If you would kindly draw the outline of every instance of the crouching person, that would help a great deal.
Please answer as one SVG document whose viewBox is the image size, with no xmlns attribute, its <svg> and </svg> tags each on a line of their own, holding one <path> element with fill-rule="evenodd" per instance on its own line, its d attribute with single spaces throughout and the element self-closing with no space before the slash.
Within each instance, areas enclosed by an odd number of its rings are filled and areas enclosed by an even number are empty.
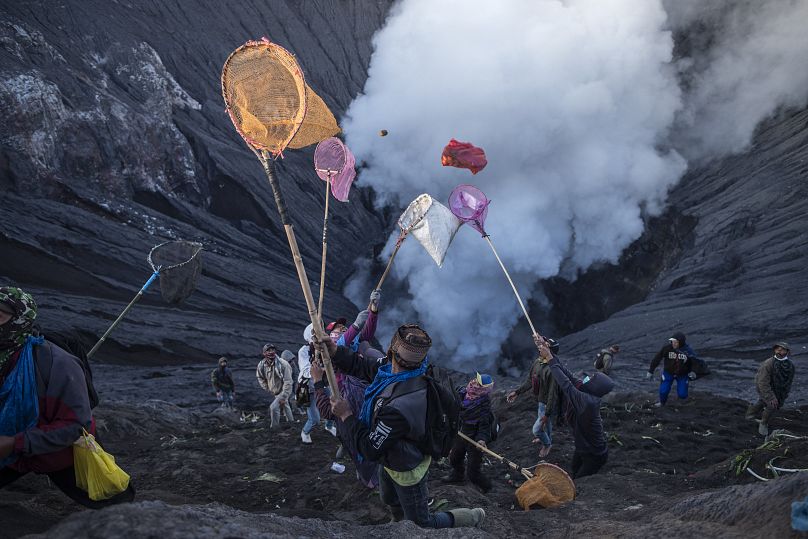
<svg viewBox="0 0 808 539">
<path fill-rule="evenodd" d="M 395 520 L 408 519 L 425 528 L 442 528 L 480 526 L 485 516 L 483 509 L 457 509 L 446 512 L 429 513 L 427 477 L 432 458 L 426 448 L 429 444 L 426 431 L 428 398 L 427 381 L 424 376 L 428 364 L 427 353 L 431 345 L 431 339 L 425 331 L 416 325 L 405 325 L 398 328 L 391 341 L 386 358 L 370 359 L 325 340 L 335 367 L 346 374 L 371 382 L 367 389 L 359 416 L 353 415 L 350 404 L 342 399 L 332 399 L 332 412 L 344 423 L 362 459 L 380 462 L 379 478 L 381 498 L 391 509 Z"/>
<path fill-rule="evenodd" d="M 608 460 L 608 444 L 604 433 L 600 409 L 601 399 L 613 389 L 615 383 L 603 373 L 598 372 L 591 376 L 574 377 L 557 357 L 553 356 L 548 344 L 539 336 L 537 342 L 541 356 L 547 360 L 552 375 L 559 387 L 562 395 L 562 407 L 565 417 L 573 432 L 575 449 L 571 469 L 573 478 L 577 479 L 586 476 L 596 474 Z"/>
<path fill-rule="evenodd" d="M 36 305 L 32 296 L 17 288 L 3 287 L 0 291 L 0 489 L 30 472 L 48 475 L 50 481 L 76 502 L 89 508 L 98 509 L 112 504 L 130 501 L 135 497 L 131 485 L 123 492 L 109 499 L 98 501 L 91 500 L 88 494 L 77 486 L 73 461 L 73 445 L 85 429 L 93 435 L 95 429 L 84 371 L 79 359 L 40 337 L 33 337 L 33 325 L 36 315 Z"/>
</svg>

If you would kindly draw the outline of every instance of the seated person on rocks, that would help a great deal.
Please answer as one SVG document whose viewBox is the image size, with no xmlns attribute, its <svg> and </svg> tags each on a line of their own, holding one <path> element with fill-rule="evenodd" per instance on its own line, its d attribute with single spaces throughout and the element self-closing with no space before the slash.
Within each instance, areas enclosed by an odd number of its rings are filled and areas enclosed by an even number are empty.
<svg viewBox="0 0 808 539">
<path fill-rule="evenodd" d="M 374 360 L 351 352 L 349 348 L 336 346 L 330 339 L 325 342 L 335 367 L 344 373 L 371 382 L 366 392 L 360 415 L 356 416 L 347 400 L 332 398 L 332 413 L 342 421 L 362 458 L 379 462 L 380 497 L 391 509 L 394 519 L 406 518 L 422 527 L 437 528 L 479 526 L 486 515 L 482 508 L 452 510 L 448 512 L 429 513 L 427 478 L 432 459 L 426 430 L 428 398 L 428 383 L 424 376 L 428 364 L 427 353 L 431 345 L 431 339 L 425 331 L 416 325 L 405 325 L 398 328 L 391 341 L 387 357 Z"/>
<path fill-rule="evenodd" d="M 695 375 L 691 373 L 692 363 L 687 352 L 686 337 L 682 332 L 676 332 L 669 340 L 668 344 L 662 347 L 652 360 L 646 378 L 650 380 L 657 366 L 664 360 L 659 391 L 659 402 L 654 405 L 658 407 L 665 405 L 675 379 L 678 399 L 683 400 L 688 398 L 688 387 L 690 379 L 694 379 Z"/>
<path fill-rule="evenodd" d="M 520 394 L 530 390 L 537 402 L 537 418 L 533 425 L 532 430 L 534 437 L 533 443 L 540 444 L 539 457 L 546 458 L 551 451 L 552 443 L 553 419 L 557 412 L 558 406 L 558 387 L 547 364 L 549 360 L 539 356 L 532 365 L 527 377 L 521 386 L 507 395 L 506 399 L 508 403 L 513 403 Z M 554 339 L 547 339 L 551 353 L 557 354 L 560 346 Z"/>
<path fill-rule="evenodd" d="M 32 335 L 33 325 L 37 310 L 33 297 L 19 288 L 1 287 L 0 292 L 0 490 L 30 472 L 47 475 L 52 483 L 74 501 L 88 508 L 97 509 L 113 504 L 132 501 L 135 493 L 131 485 L 123 492 L 106 500 L 92 501 L 88 494 L 77 486 L 73 461 L 73 445 L 85 429 L 95 435 L 95 423 L 92 415 L 84 369 L 79 359 L 50 342 Z M 12 382 L 24 377 L 16 370 L 31 368 L 30 375 L 35 381 L 36 388 L 14 386 Z M 37 400 L 24 406 L 26 395 Z M 24 414 L 33 412 L 33 417 L 27 418 Z M 21 423 L 28 425 L 17 428 Z"/>
<path fill-rule="evenodd" d="M 757 414 L 762 413 L 759 423 L 759 433 L 764 436 L 768 436 L 768 427 L 770 418 L 773 413 L 784 405 L 791 389 L 795 373 L 795 366 L 789 358 L 789 345 L 782 341 L 775 344 L 773 348 L 773 355 L 764 361 L 758 369 L 755 379 L 756 388 L 759 396 L 758 401 L 747 409 L 746 418 L 752 420 L 756 419 Z"/>
<path fill-rule="evenodd" d="M 485 447 L 491 440 L 492 418 L 490 394 L 493 389 L 494 383 L 490 375 L 477 373 L 475 378 L 459 390 L 461 405 L 460 419 L 461 425 L 460 432 Z M 482 452 L 459 436 L 455 440 L 449 458 L 452 472 L 445 478 L 445 482 L 454 483 L 464 483 L 464 472 L 466 456 L 468 453 L 468 464 L 466 470 L 470 481 L 477 486 L 485 493 L 491 489 L 491 481 L 482 471 Z"/>
<path fill-rule="evenodd" d="M 562 397 L 562 411 L 573 432 L 575 448 L 571 469 L 573 479 L 596 474 L 608 460 L 608 448 L 600 413 L 601 398 L 613 389 L 614 383 L 608 376 L 598 372 L 591 376 L 574 377 L 551 351 L 548 344 L 539 336 L 537 342 L 541 356 L 547 359 L 550 370 L 560 389 Z"/>
<path fill-rule="evenodd" d="M 273 394 L 274 398 L 269 408 L 271 421 L 270 429 L 273 430 L 280 426 L 280 417 L 282 407 L 288 423 L 293 423 L 294 419 L 289 402 L 292 389 L 292 370 L 290 365 L 283 359 L 277 356 L 275 345 L 267 343 L 263 348 L 263 359 L 257 364 L 256 376 L 260 386 L 266 391 Z"/>
<path fill-rule="evenodd" d="M 211 381 L 218 400 L 223 408 L 232 408 L 235 395 L 235 387 L 231 372 L 227 367 L 227 359 L 221 356 L 218 361 L 218 367 L 211 372 Z"/>
</svg>

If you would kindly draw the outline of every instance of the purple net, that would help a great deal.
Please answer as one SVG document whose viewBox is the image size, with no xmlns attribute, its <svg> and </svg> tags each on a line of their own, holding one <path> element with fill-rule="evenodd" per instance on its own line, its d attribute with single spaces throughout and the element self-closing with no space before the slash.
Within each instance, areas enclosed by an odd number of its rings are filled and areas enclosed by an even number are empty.
<svg viewBox="0 0 808 539">
<path fill-rule="evenodd" d="M 317 145 L 314 156 L 314 165 L 316 172 L 321 179 L 327 180 L 329 175 L 333 177 L 344 169 L 346 158 L 346 147 L 337 137 L 331 137 L 322 141 Z"/>
<path fill-rule="evenodd" d="M 347 202 L 351 186 L 355 178 L 356 173 L 355 168 L 355 158 L 352 152 L 345 146 L 345 152 L 346 158 L 344 167 L 342 171 L 332 178 L 331 187 L 331 192 L 336 199 L 342 202 Z"/>
<path fill-rule="evenodd" d="M 355 159 L 351 151 L 337 137 L 331 137 L 320 142 L 315 150 L 314 161 L 314 167 L 318 176 L 325 181 L 331 178 L 331 191 L 333 196 L 342 202 L 347 202 L 350 188 L 355 177 Z"/>
<path fill-rule="evenodd" d="M 461 184 L 456 187 L 449 196 L 449 206 L 452 212 L 456 217 L 464 222 L 469 224 L 483 236 L 487 235 L 484 229 L 484 223 L 487 216 L 488 206 L 490 202 L 482 191 L 472 185 L 466 184 Z"/>
</svg>

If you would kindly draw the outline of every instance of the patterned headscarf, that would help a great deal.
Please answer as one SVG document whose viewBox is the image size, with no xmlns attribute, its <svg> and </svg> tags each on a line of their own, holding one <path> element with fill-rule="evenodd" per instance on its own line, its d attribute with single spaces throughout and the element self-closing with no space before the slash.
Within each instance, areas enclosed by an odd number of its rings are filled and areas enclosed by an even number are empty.
<svg viewBox="0 0 808 539">
<path fill-rule="evenodd" d="M 477 373 L 476 377 L 470 380 L 466 388 L 466 399 L 471 400 L 475 400 L 483 396 L 490 394 L 493 389 L 494 383 L 492 378 L 486 374 L 480 375 L 482 374 Z"/>
<path fill-rule="evenodd" d="M 16 287 L 0 287 L 0 303 L 5 311 L 11 311 L 13 317 L 0 327 L 0 372 L 5 367 L 11 356 L 23 347 L 25 340 L 32 332 L 33 324 L 37 314 L 37 306 L 31 295 Z"/>
</svg>

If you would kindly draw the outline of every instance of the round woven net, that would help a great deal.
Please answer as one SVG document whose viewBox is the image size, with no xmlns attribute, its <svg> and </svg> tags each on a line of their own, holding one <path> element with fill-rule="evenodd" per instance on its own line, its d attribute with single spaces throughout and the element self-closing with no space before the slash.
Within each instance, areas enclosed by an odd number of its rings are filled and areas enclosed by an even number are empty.
<svg viewBox="0 0 808 539">
<path fill-rule="evenodd" d="M 461 220 L 469 224 L 484 236 L 486 235 L 484 228 L 485 219 L 487 218 L 488 206 L 490 202 L 482 191 L 472 185 L 466 184 L 460 184 L 451 193 L 449 199 L 449 206 L 453 214 Z"/>
<path fill-rule="evenodd" d="M 521 507 L 525 510 L 529 510 L 531 506 L 538 505 L 546 508 L 559 506 L 574 499 L 576 494 L 574 482 L 564 470 L 557 466 L 547 463 L 542 463 L 537 465 L 533 472 L 535 476 L 528 480 L 517 489 L 516 496 Z"/>
<path fill-rule="evenodd" d="M 239 48 L 228 57 L 222 70 L 222 91 L 228 113 L 241 136 L 254 148 L 268 151 L 274 156 L 279 155 L 286 147 L 301 148 L 318 142 L 339 132 L 335 118 L 323 101 L 305 82 L 303 73 L 294 56 L 282 47 L 267 40 L 249 42 Z"/>
<path fill-rule="evenodd" d="M 162 297 L 169 303 L 180 303 L 189 297 L 196 288 L 196 283 L 201 273 L 201 258 L 202 244 L 196 242 L 180 241 L 170 241 L 158 245 L 151 249 L 147 259 L 153 271 L 159 271 L 160 286 Z"/>
</svg>

